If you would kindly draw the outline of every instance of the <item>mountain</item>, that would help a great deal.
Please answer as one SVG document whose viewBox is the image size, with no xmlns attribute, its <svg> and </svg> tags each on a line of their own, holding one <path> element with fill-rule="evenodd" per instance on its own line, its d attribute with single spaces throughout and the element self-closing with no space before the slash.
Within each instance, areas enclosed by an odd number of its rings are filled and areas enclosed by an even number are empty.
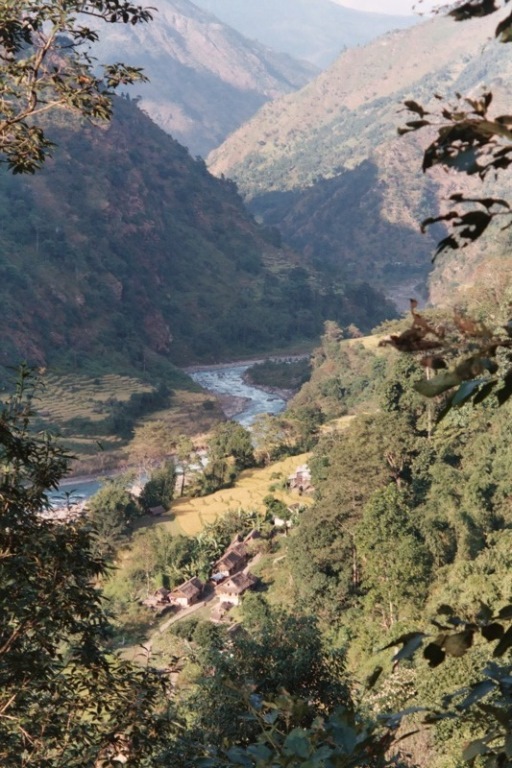
<svg viewBox="0 0 512 768">
<path fill-rule="evenodd" d="M 146 25 L 102 25 L 100 39 L 95 46 L 95 54 L 100 62 L 110 63 L 121 60 L 143 67 L 151 82 L 130 87 L 130 95 L 139 97 L 141 106 L 157 124 L 190 149 L 191 154 L 204 156 L 257 111 L 266 102 L 301 87 L 319 72 L 312 64 L 295 60 L 285 54 L 277 53 L 254 41 L 248 40 L 187 0 L 155 0 L 149 4 L 155 8 L 153 21 Z"/>
<path fill-rule="evenodd" d="M 428 134 L 413 134 L 399 139 L 396 128 L 411 118 L 399 110 L 405 99 L 414 99 L 429 106 L 435 93 L 446 94 L 478 92 L 487 84 L 494 90 L 496 103 L 505 102 L 512 66 L 506 47 L 491 39 L 497 20 L 483 19 L 457 24 L 447 18 L 435 18 L 406 30 L 390 33 L 366 46 L 344 52 L 333 66 L 300 91 L 269 104 L 208 157 L 211 170 L 235 178 L 253 210 L 281 231 L 284 239 L 316 259 L 345 264 L 350 274 L 355 268 L 361 278 L 374 274 L 378 283 L 393 295 L 418 280 L 426 281 L 432 252 L 441 230 L 419 234 L 419 221 L 438 212 L 447 196 L 459 189 L 472 192 L 480 189 L 478 182 L 461 174 L 440 172 L 421 174 L 421 152 L 428 142 Z M 437 269 L 451 269 L 445 281 L 434 276 L 435 295 L 440 298 L 443 281 L 448 292 L 464 273 L 452 256 L 440 260 Z M 478 258 L 481 246 L 463 252 L 466 263 Z"/>
<path fill-rule="evenodd" d="M 408 27 L 418 22 L 417 17 L 363 12 L 344 7 L 331 0 L 259 0 L 255 2 L 241 2 L 237 0 L 196 0 L 196 5 L 214 14 L 220 19 L 249 38 L 253 38 L 278 51 L 283 51 L 296 58 L 307 60 L 323 69 L 331 64 L 344 49 L 362 45 L 391 30 Z"/>
<path fill-rule="evenodd" d="M 328 283 L 304 257 L 280 246 L 276 233 L 258 225 L 246 210 L 233 182 L 210 176 L 203 161 L 194 161 L 183 147 L 161 130 L 128 99 L 117 99 L 113 122 L 97 126 L 75 122 L 67 112 L 60 115 L 47 132 L 57 144 L 54 157 L 33 178 L 0 174 L 1 249 L 0 268 L 1 337 L 0 365 L 9 365 L 21 359 L 46 364 L 144 369 L 161 360 L 178 364 L 200 360 L 211 361 L 264 352 L 317 338 L 327 317 L 368 327 L 391 312 L 381 296 L 365 286 Z"/>
</svg>

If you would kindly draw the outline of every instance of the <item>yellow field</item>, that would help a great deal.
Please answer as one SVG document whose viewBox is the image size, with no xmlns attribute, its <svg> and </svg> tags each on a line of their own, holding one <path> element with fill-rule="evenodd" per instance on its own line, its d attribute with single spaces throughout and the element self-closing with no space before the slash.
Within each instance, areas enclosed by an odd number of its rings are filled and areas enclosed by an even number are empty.
<svg viewBox="0 0 512 768">
<path fill-rule="evenodd" d="M 376 334 L 357 338 L 345 339 L 340 343 L 353 346 L 359 343 L 363 345 L 366 349 L 370 350 L 374 350 L 378 348 L 379 342 L 387 336 L 386 334 Z"/>
<path fill-rule="evenodd" d="M 193 536 L 200 532 L 205 524 L 212 522 L 230 510 L 240 509 L 264 511 L 263 499 L 270 493 L 287 504 L 299 502 L 306 504 L 312 503 L 311 497 L 299 496 L 297 492 L 288 492 L 279 488 L 281 481 L 286 479 L 298 467 L 306 462 L 311 455 L 307 453 L 285 459 L 263 469 L 245 470 L 239 477 L 234 487 L 220 491 L 205 497 L 177 499 L 173 501 L 171 511 L 174 519 L 168 521 L 162 520 L 162 524 L 174 534 Z M 270 486 L 276 486 L 275 490 L 270 490 Z"/>
</svg>

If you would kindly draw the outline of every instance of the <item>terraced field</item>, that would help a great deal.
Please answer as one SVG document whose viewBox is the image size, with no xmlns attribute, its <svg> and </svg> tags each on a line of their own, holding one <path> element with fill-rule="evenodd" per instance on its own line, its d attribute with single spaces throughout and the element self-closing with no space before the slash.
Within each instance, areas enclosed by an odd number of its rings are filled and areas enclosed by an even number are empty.
<svg viewBox="0 0 512 768">
<path fill-rule="evenodd" d="M 286 458 L 263 469 L 253 469 L 242 472 L 233 488 L 222 490 L 205 497 L 177 499 L 172 502 L 172 518 L 161 521 L 172 533 L 193 536 L 200 532 L 206 523 L 211 523 L 228 511 L 241 509 L 264 511 L 263 499 L 270 493 L 287 504 L 299 502 L 306 504 L 312 503 L 312 497 L 300 496 L 296 493 L 282 488 L 283 482 L 298 466 L 307 463 L 310 453 Z"/>
<path fill-rule="evenodd" d="M 51 423 L 57 424 L 65 428 L 66 422 L 75 419 L 87 419 L 91 421 L 100 421 L 104 419 L 108 404 L 114 401 L 125 402 L 129 400 L 132 394 L 152 391 L 153 387 L 136 378 L 114 374 L 109 374 L 98 377 L 75 375 L 58 376 L 54 374 L 49 374 L 44 377 L 42 389 L 36 401 L 36 405 L 39 416 Z"/>
<path fill-rule="evenodd" d="M 191 381 L 189 389 L 174 389 L 166 399 L 166 407 L 152 407 L 150 403 L 142 406 L 139 413 L 132 408 L 134 396 L 155 395 L 158 391 L 150 383 L 134 377 L 114 373 L 98 376 L 74 374 L 60 375 L 48 372 L 38 385 L 34 401 L 37 429 L 50 431 L 59 437 L 64 448 L 76 458 L 71 467 L 71 474 L 88 475 L 128 465 L 134 456 L 140 452 L 136 428 L 145 423 L 158 420 L 165 423 L 165 428 L 176 434 L 195 435 L 199 432 L 208 432 L 215 422 L 222 418 L 222 413 L 216 403 L 202 392 L 194 391 L 195 386 Z"/>
</svg>

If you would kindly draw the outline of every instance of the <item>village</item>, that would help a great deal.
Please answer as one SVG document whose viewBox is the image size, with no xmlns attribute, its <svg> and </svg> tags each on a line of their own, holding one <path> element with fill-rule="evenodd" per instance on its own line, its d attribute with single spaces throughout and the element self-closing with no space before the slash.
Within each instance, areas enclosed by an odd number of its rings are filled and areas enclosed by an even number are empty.
<svg viewBox="0 0 512 768">
<path fill-rule="evenodd" d="M 217 598 L 211 612 L 211 620 L 221 622 L 230 609 L 240 604 L 241 598 L 246 591 L 255 587 L 260 580 L 249 571 L 251 564 L 260 559 L 255 544 L 262 538 L 259 531 L 253 530 L 244 538 L 237 534 L 223 555 L 213 566 L 211 576 L 207 582 L 202 582 L 196 575 L 172 590 L 161 587 L 140 603 L 162 615 L 173 611 L 173 619 L 183 618 L 191 613 L 191 608 L 199 608 Z"/>
<path fill-rule="evenodd" d="M 211 604 L 210 620 L 217 623 L 231 622 L 229 614 L 234 607 L 239 606 L 245 593 L 260 586 L 260 579 L 249 570 L 260 560 L 262 550 L 275 535 L 287 535 L 288 530 L 296 523 L 304 505 L 300 501 L 283 507 L 287 513 L 272 514 L 271 528 L 265 533 L 255 528 L 245 535 L 235 534 L 225 551 L 211 566 L 209 577 L 202 581 L 196 574 L 171 589 L 161 586 L 152 593 L 140 600 L 140 605 L 150 610 L 155 618 L 167 617 L 165 623 L 160 628 L 161 632 L 170 625 Z M 40 513 L 42 517 L 62 523 L 71 523 L 88 514 L 88 498 L 82 495 L 78 498 L 70 494 L 65 494 Z M 307 464 L 300 464 L 286 478 L 287 489 L 296 496 L 310 496 L 314 490 L 311 481 L 311 474 Z M 154 519 L 156 525 L 159 518 L 164 518 L 173 512 L 160 504 L 145 509 L 146 516 Z M 135 502 L 141 496 L 142 484 L 133 483 L 128 490 Z"/>
<path fill-rule="evenodd" d="M 244 537 L 240 534 L 236 534 L 220 558 L 212 566 L 209 578 L 204 582 L 195 575 L 173 589 L 168 589 L 162 586 L 140 602 L 159 616 L 173 614 L 161 630 L 212 602 L 210 620 L 217 623 L 224 622 L 231 609 L 239 605 L 244 594 L 258 586 L 261 580 L 250 571 L 251 567 L 257 563 L 261 555 L 261 548 L 266 540 L 280 533 L 286 535 L 288 531 L 295 523 L 303 507 L 299 501 L 286 507 L 286 516 L 273 515 L 271 531 L 266 535 L 254 528 Z M 310 471 L 307 465 L 300 465 L 288 478 L 288 487 L 299 495 L 312 492 Z M 164 507 L 154 507 L 149 512 L 154 516 L 159 516 L 165 513 Z"/>
</svg>

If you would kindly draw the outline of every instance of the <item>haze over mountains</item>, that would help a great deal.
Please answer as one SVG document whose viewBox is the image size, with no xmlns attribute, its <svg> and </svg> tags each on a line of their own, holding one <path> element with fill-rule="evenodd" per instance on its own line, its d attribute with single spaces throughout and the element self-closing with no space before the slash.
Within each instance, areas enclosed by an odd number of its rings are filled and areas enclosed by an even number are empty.
<svg viewBox="0 0 512 768">
<path fill-rule="evenodd" d="M 150 4 L 156 8 L 153 21 L 145 26 L 103 25 L 97 49 L 97 59 L 107 62 L 123 60 L 133 62 L 144 69 L 151 82 L 130 87 L 130 95 L 141 97 L 140 105 L 158 125 L 187 147 L 193 155 L 204 155 L 223 140 L 232 131 L 253 115 L 265 102 L 301 87 L 318 73 L 318 69 L 305 61 L 299 62 L 286 55 L 269 49 L 257 42 L 248 40 L 187 0 L 156 0 Z"/>
<path fill-rule="evenodd" d="M 497 19 L 480 19 L 459 24 L 440 16 L 406 30 L 390 33 L 365 46 L 345 51 L 334 64 L 303 89 L 264 106 L 255 117 L 233 134 L 223 145 L 211 153 L 208 160 L 213 172 L 235 178 L 253 210 L 281 231 L 286 241 L 318 261 L 345 264 L 348 272 L 366 280 L 372 275 L 381 286 L 395 291 L 399 282 L 425 280 L 430 266 L 430 258 L 440 233 L 419 234 L 419 222 L 428 215 L 435 215 L 447 195 L 462 186 L 465 190 L 473 188 L 471 178 L 438 172 L 424 176 L 421 172 L 421 147 L 427 144 L 429 136 L 418 134 L 398 139 L 396 128 L 410 118 L 398 110 L 405 99 L 431 102 L 434 93 L 446 94 L 478 92 L 485 86 L 492 87 L 497 101 L 508 85 L 511 69 L 510 56 L 492 37 Z"/>
<path fill-rule="evenodd" d="M 331 64 L 344 49 L 361 45 L 393 29 L 409 27 L 418 22 L 418 18 L 408 15 L 390 15 L 386 13 L 370 13 L 345 7 L 342 1 L 338 4 L 335 0 L 260 0 L 254 3 L 237 0 L 196 0 L 196 5 L 211 12 L 223 21 L 249 38 L 253 38 L 276 50 L 285 52 L 296 58 L 307 60 L 323 69 Z"/>
</svg>

